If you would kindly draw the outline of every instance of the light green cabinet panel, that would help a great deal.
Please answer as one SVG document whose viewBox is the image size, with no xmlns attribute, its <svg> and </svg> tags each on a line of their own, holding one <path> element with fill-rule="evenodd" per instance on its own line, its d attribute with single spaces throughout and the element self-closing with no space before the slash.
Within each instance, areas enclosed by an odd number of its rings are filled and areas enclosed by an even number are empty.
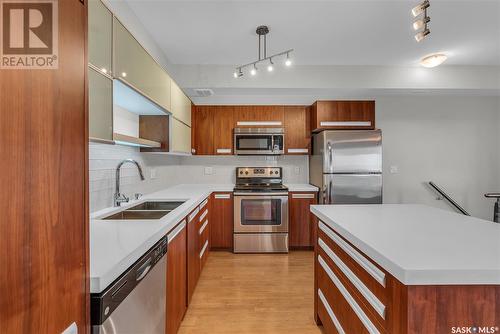
<svg viewBox="0 0 500 334">
<path fill-rule="evenodd" d="M 174 116 L 179 120 L 190 126 L 191 126 L 191 101 L 184 93 L 176 83 L 172 79 L 171 88 L 171 111 Z"/>
<path fill-rule="evenodd" d="M 171 111 L 171 80 L 168 75 L 141 46 L 124 26 L 115 18 L 114 21 L 114 77 L 123 80 L 167 110 Z"/>
<path fill-rule="evenodd" d="M 170 117 L 171 122 L 170 151 L 177 153 L 191 153 L 191 128 L 183 123 L 172 117 Z"/>
<path fill-rule="evenodd" d="M 109 73 L 112 69 L 112 38 L 113 16 L 111 13 L 100 0 L 89 0 L 88 5 L 88 42 L 89 62 L 100 69 L 104 69 Z"/>
<path fill-rule="evenodd" d="M 113 137 L 113 83 L 111 79 L 90 68 L 88 69 L 89 85 L 89 137 L 92 139 L 106 140 L 111 141 Z"/>
</svg>

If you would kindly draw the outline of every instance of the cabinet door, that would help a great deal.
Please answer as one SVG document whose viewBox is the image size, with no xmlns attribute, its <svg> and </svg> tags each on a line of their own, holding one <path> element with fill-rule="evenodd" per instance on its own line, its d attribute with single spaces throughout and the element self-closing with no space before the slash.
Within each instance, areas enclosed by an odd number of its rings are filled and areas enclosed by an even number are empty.
<svg viewBox="0 0 500 334">
<path fill-rule="evenodd" d="M 187 234 L 185 226 L 181 231 L 177 233 L 173 239 L 169 240 L 167 256 L 167 311 L 166 334 L 173 334 L 177 333 L 187 308 L 187 250 L 186 246 Z"/>
<path fill-rule="evenodd" d="M 237 127 L 260 127 L 258 126 L 267 127 L 282 127 L 284 123 L 284 106 L 235 106 L 236 124 Z"/>
<path fill-rule="evenodd" d="M 193 127 L 192 129 L 194 142 L 193 145 L 195 155 L 214 155 L 214 114 L 213 110 L 217 107 L 207 106 L 194 106 L 192 111 Z"/>
<path fill-rule="evenodd" d="M 124 26 L 115 18 L 114 21 L 114 77 L 124 81 L 149 98 L 167 110 L 171 111 L 171 80 L 168 75 L 143 48 Z"/>
<path fill-rule="evenodd" d="M 171 124 L 170 149 L 170 152 L 181 153 L 187 153 L 187 154 L 191 153 L 191 128 L 185 124 L 172 117 L 170 118 Z"/>
<path fill-rule="evenodd" d="M 113 137 L 113 83 L 110 78 L 96 71 L 89 67 L 88 71 L 89 116 L 89 137 L 92 139 L 112 141 Z"/>
<path fill-rule="evenodd" d="M 320 131 L 326 129 L 375 129 L 375 101 L 318 101 L 312 105 L 312 115 L 311 115 L 313 131 Z"/>
<path fill-rule="evenodd" d="M 212 210 L 210 231 L 211 245 L 212 249 L 223 249 L 232 250 L 233 246 L 233 193 L 214 193 L 212 196 Z"/>
<path fill-rule="evenodd" d="M 214 121 L 213 130 L 214 135 L 213 137 L 214 153 L 217 155 L 233 155 L 233 131 L 235 124 L 234 107 L 230 106 L 218 106 L 213 108 L 213 117 Z"/>
<path fill-rule="evenodd" d="M 171 111 L 174 117 L 186 124 L 191 126 L 191 101 L 174 81 L 171 81 Z"/>
<path fill-rule="evenodd" d="M 314 217 L 310 210 L 310 206 L 317 203 L 317 194 L 312 192 L 308 193 L 294 193 L 296 192 L 290 194 L 289 205 L 289 247 L 294 248 L 313 247 L 313 225 Z"/>
<path fill-rule="evenodd" d="M 99 69 L 109 72 L 112 70 L 112 37 L 113 15 L 100 0 L 89 0 L 88 4 L 88 51 L 89 63 L 95 66 Z"/>
<path fill-rule="evenodd" d="M 285 137 L 285 150 L 286 154 L 309 154 L 310 144 L 310 124 L 309 109 L 305 106 L 285 106 L 284 109 Z"/>
</svg>

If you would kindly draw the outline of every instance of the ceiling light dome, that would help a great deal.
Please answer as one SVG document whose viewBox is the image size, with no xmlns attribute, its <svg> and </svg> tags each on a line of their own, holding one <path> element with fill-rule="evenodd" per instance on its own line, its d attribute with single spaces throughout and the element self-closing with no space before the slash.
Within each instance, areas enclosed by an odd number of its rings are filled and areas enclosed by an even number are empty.
<svg viewBox="0 0 500 334">
<path fill-rule="evenodd" d="M 445 54 L 441 53 L 436 53 L 423 57 L 420 62 L 421 65 L 427 68 L 432 68 L 440 65 L 446 61 L 447 60 L 447 56 Z"/>
</svg>

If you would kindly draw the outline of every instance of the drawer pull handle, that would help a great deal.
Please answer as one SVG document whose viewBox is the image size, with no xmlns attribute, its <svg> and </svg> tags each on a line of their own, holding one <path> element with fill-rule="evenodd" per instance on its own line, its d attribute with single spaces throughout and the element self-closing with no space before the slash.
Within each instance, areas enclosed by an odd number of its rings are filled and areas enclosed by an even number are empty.
<svg viewBox="0 0 500 334">
<path fill-rule="evenodd" d="M 364 284 L 350 269 L 328 246 L 320 237 L 318 241 L 320 247 L 324 250 L 327 255 L 337 266 L 364 297 L 369 303 L 384 320 L 385 318 L 385 305 L 373 294 L 371 290 L 364 285 Z"/>
<path fill-rule="evenodd" d="M 286 150 L 289 152 L 287 153 L 309 153 L 309 150 L 308 149 L 296 148 L 290 148 Z"/>
<path fill-rule="evenodd" d="M 200 222 L 204 220 L 204 219 L 207 215 L 208 213 L 208 209 L 206 209 L 202 214 L 200 217 L 199 222 L 200 220 Z"/>
<path fill-rule="evenodd" d="M 378 282 L 385 288 L 385 274 L 351 246 L 327 227 L 323 222 L 319 222 L 319 228 L 326 234 L 342 249 L 360 265 L 364 269 Z"/>
<path fill-rule="evenodd" d="M 237 125 L 240 126 L 281 126 L 283 122 L 279 121 L 237 121 Z"/>
<path fill-rule="evenodd" d="M 299 199 L 313 199 L 315 198 L 315 194 L 292 194 L 292 198 Z"/>
<path fill-rule="evenodd" d="M 230 194 L 215 194 L 215 199 L 230 199 Z"/>
<path fill-rule="evenodd" d="M 318 295 L 322 303 L 331 319 L 339 334 L 345 334 L 345 332 L 330 306 L 327 301 L 324 295 L 320 289 L 318 289 Z"/>
<path fill-rule="evenodd" d="M 184 219 L 174 230 L 167 235 L 168 243 L 169 243 L 173 240 L 174 240 L 177 235 L 183 230 L 186 225 L 186 221 Z"/>
<path fill-rule="evenodd" d="M 208 199 L 206 199 L 203 201 L 202 202 L 199 207 L 200 211 L 208 202 Z"/>
<path fill-rule="evenodd" d="M 207 226 L 208 224 L 208 219 L 202 226 L 199 231 L 199 235 L 201 235 Z"/>
<path fill-rule="evenodd" d="M 200 253 L 199 258 L 201 259 L 203 256 L 208 246 L 208 240 L 207 240 L 204 245 Z"/>
<path fill-rule="evenodd" d="M 380 333 L 367 316 L 338 278 L 328 266 L 321 256 L 318 254 L 318 260 L 320 264 L 333 283 L 341 293 L 356 315 L 360 320 L 370 334 L 380 334 Z"/>
<path fill-rule="evenodd" d="M 216 153 L 221 154 L 230 154 L 232 151 L 232 149 L 221 148 L 217 148 L 219 149 L 216 149 Z"/>
<path fill-rule="evenodd" d="M 199 212 L 199 208 L 197 208 L 189 215 L 188 222 L 189 223 L 194 219 Z"/>
<path fill-rule="evenodd" d="M 320 121 L 320 126 L 326 126 L 324 127 L 333 126 L 344 126 L 348 127 L 365 126 L 370 126 L 372 125 L 371 121 L 340 121 L 336 122 L 325 121 L 321 122 Z"/>
</svg>

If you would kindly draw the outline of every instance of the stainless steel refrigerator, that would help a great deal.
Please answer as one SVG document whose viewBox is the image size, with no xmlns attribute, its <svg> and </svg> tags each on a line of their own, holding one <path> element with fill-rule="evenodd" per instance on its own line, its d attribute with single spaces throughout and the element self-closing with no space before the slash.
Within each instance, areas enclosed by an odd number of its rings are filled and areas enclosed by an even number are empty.
<svg viewBox="0 0 500 334">
<path fill-rule="evenodd" d="M 310 182 L 320 188 L 320 204 L 382 204 L 382 134 L 380 130 L 339 130 L 337 131 L 324 131 L 313 135 L 313 153 L 310 159 Z"/>
</svg>

